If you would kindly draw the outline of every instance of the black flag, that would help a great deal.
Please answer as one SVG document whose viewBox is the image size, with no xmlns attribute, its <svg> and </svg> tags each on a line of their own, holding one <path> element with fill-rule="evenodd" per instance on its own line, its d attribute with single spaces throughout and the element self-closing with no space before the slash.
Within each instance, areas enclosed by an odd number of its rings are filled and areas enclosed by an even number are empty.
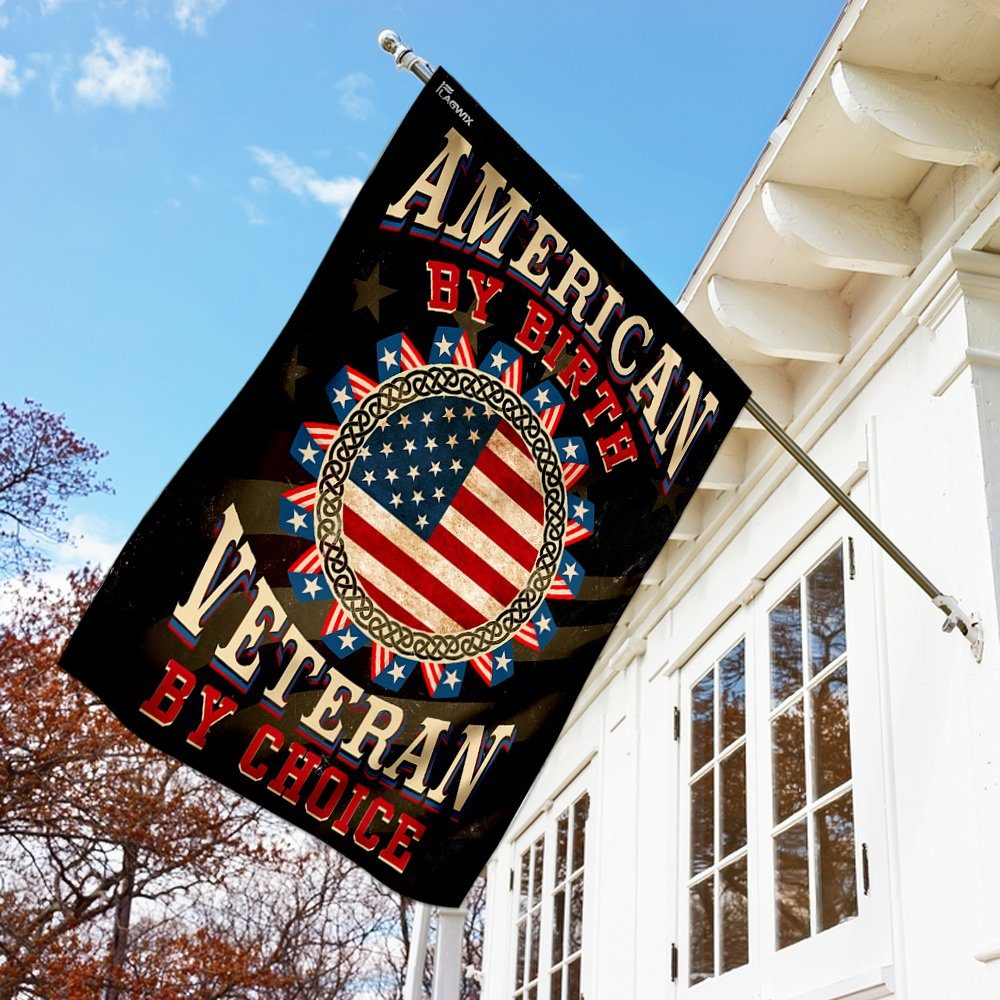
<svg viewBox="0 0 1000 1000">
<path fill-rule="evenodd" d="M 458 905 L 495 848 L 547 756 L 597 656 L 749 395 L 743 383 L 641 272 L 450 76 L 439 70 L 421 93 L 359 195 L 291 319 L 246 385 L 179 471 L 130 539 L 61 660 L 141 737 L 323 840 L 404 895 L 440 905 Z"/>
</svg>

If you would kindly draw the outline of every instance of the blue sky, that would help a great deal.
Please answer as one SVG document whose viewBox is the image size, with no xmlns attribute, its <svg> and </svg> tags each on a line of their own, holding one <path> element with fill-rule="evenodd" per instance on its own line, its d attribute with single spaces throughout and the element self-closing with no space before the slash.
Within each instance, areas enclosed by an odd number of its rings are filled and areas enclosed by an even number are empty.
<svg viewBox="0 0 1000 1000">
<path fill-rule="evenodd" d="M 73 511 L 82 556 L 105 557 L 128 533 L 242 384 L 293 309 L 338 226 L 341 215 L 417 92 L 416 78 L 399 73 L 374 41 L 380 28 L 391 27 L 434 64 L 443 63 L 671 297 L 676 297 L 837 17 L 841 0 L 668 0 L 638 4 L 533 2 L 416 4 L 312 0 L 0 0 L 0 399 L 35 398 L 109 453 L 103 465 L 117 493 L 83 502 Z"/>
</svg>

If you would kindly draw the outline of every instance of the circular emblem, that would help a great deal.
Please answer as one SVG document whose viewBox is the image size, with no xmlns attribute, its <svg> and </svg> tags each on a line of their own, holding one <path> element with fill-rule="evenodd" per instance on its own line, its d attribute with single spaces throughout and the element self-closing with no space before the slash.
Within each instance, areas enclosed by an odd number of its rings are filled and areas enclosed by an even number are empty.
<svg viewBox="0 0 1000 1000">
<path fill-rule="evenodd" d="M 435 365 L 409 369 L 386 379 L 351 410 L 326 453 L 319 474 L 316 495 L 315 539 L 325 578 L 344 611 L 373 641 L 394 653 L 420 661 L 454 662 L 493 651 L 514 637 L 542 604 L 560 567 L 567 526 L 567 492 L 560 457 L 552 438 L 536 413 L 519 394 L 488 372 L 456 365 Z"/>
</svg>

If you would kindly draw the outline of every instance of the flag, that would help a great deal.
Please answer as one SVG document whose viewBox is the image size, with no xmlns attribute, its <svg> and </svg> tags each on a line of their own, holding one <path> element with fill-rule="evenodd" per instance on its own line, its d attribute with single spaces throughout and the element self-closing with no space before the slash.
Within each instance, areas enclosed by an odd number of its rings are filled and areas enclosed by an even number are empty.
<svg viewBox="0 0 1000 1000">
<path fill-rule="evenodd" d="M 61 664 L 99 695 L 136 734 L 329 844 L 408 897 L 456 906 L 484 866 L 536 777 L 601 649 L 748 397 L 744 384 L 641 272 L 449 75 L 440 69 L 421 93 L 364 186 L 296 310 L 259 366 L 138 526 L 67 647 Z"/>
</svg>

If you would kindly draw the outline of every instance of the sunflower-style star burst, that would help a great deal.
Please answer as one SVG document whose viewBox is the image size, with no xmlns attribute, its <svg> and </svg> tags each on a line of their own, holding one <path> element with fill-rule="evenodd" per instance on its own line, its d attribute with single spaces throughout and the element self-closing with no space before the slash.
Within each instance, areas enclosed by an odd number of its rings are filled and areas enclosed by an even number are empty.
<svg viewBox="0 0 1000 1000">
<path fill-rule="evenodd" d="M 478 364 L 466 331 L 439 326 L 430 344 L 428 362 L 404 332 L 389 336 L 376 344 L 377 381 L 346 365 L 325 387 L 335 422 L 303 422 L 289 451 L 312 479 L 283 493 L 279 511 L 281 530 L 309 544 L 287 569 L 290 583 L 299 601 L 329 603 L 321 640 L 335 657 L 344 658 L 368 647 L 372 680 L 389 691 L 400 691 L 413 675 L 433 698 L 457 698 L 470 669 L 489 688 L 514 676 L 517 645 L 540 652 L 558 630 L 548 602 L 576 598 L 585 570 L 566 549 L 592 535 L 594 504 L 570 491 L 590 467 L 582 437 L 553 437 L 565 410 L 565 399 L 551 379 L 524 389 L 522 355 L 508 343 L 496 342 Z"/>
</svg>

